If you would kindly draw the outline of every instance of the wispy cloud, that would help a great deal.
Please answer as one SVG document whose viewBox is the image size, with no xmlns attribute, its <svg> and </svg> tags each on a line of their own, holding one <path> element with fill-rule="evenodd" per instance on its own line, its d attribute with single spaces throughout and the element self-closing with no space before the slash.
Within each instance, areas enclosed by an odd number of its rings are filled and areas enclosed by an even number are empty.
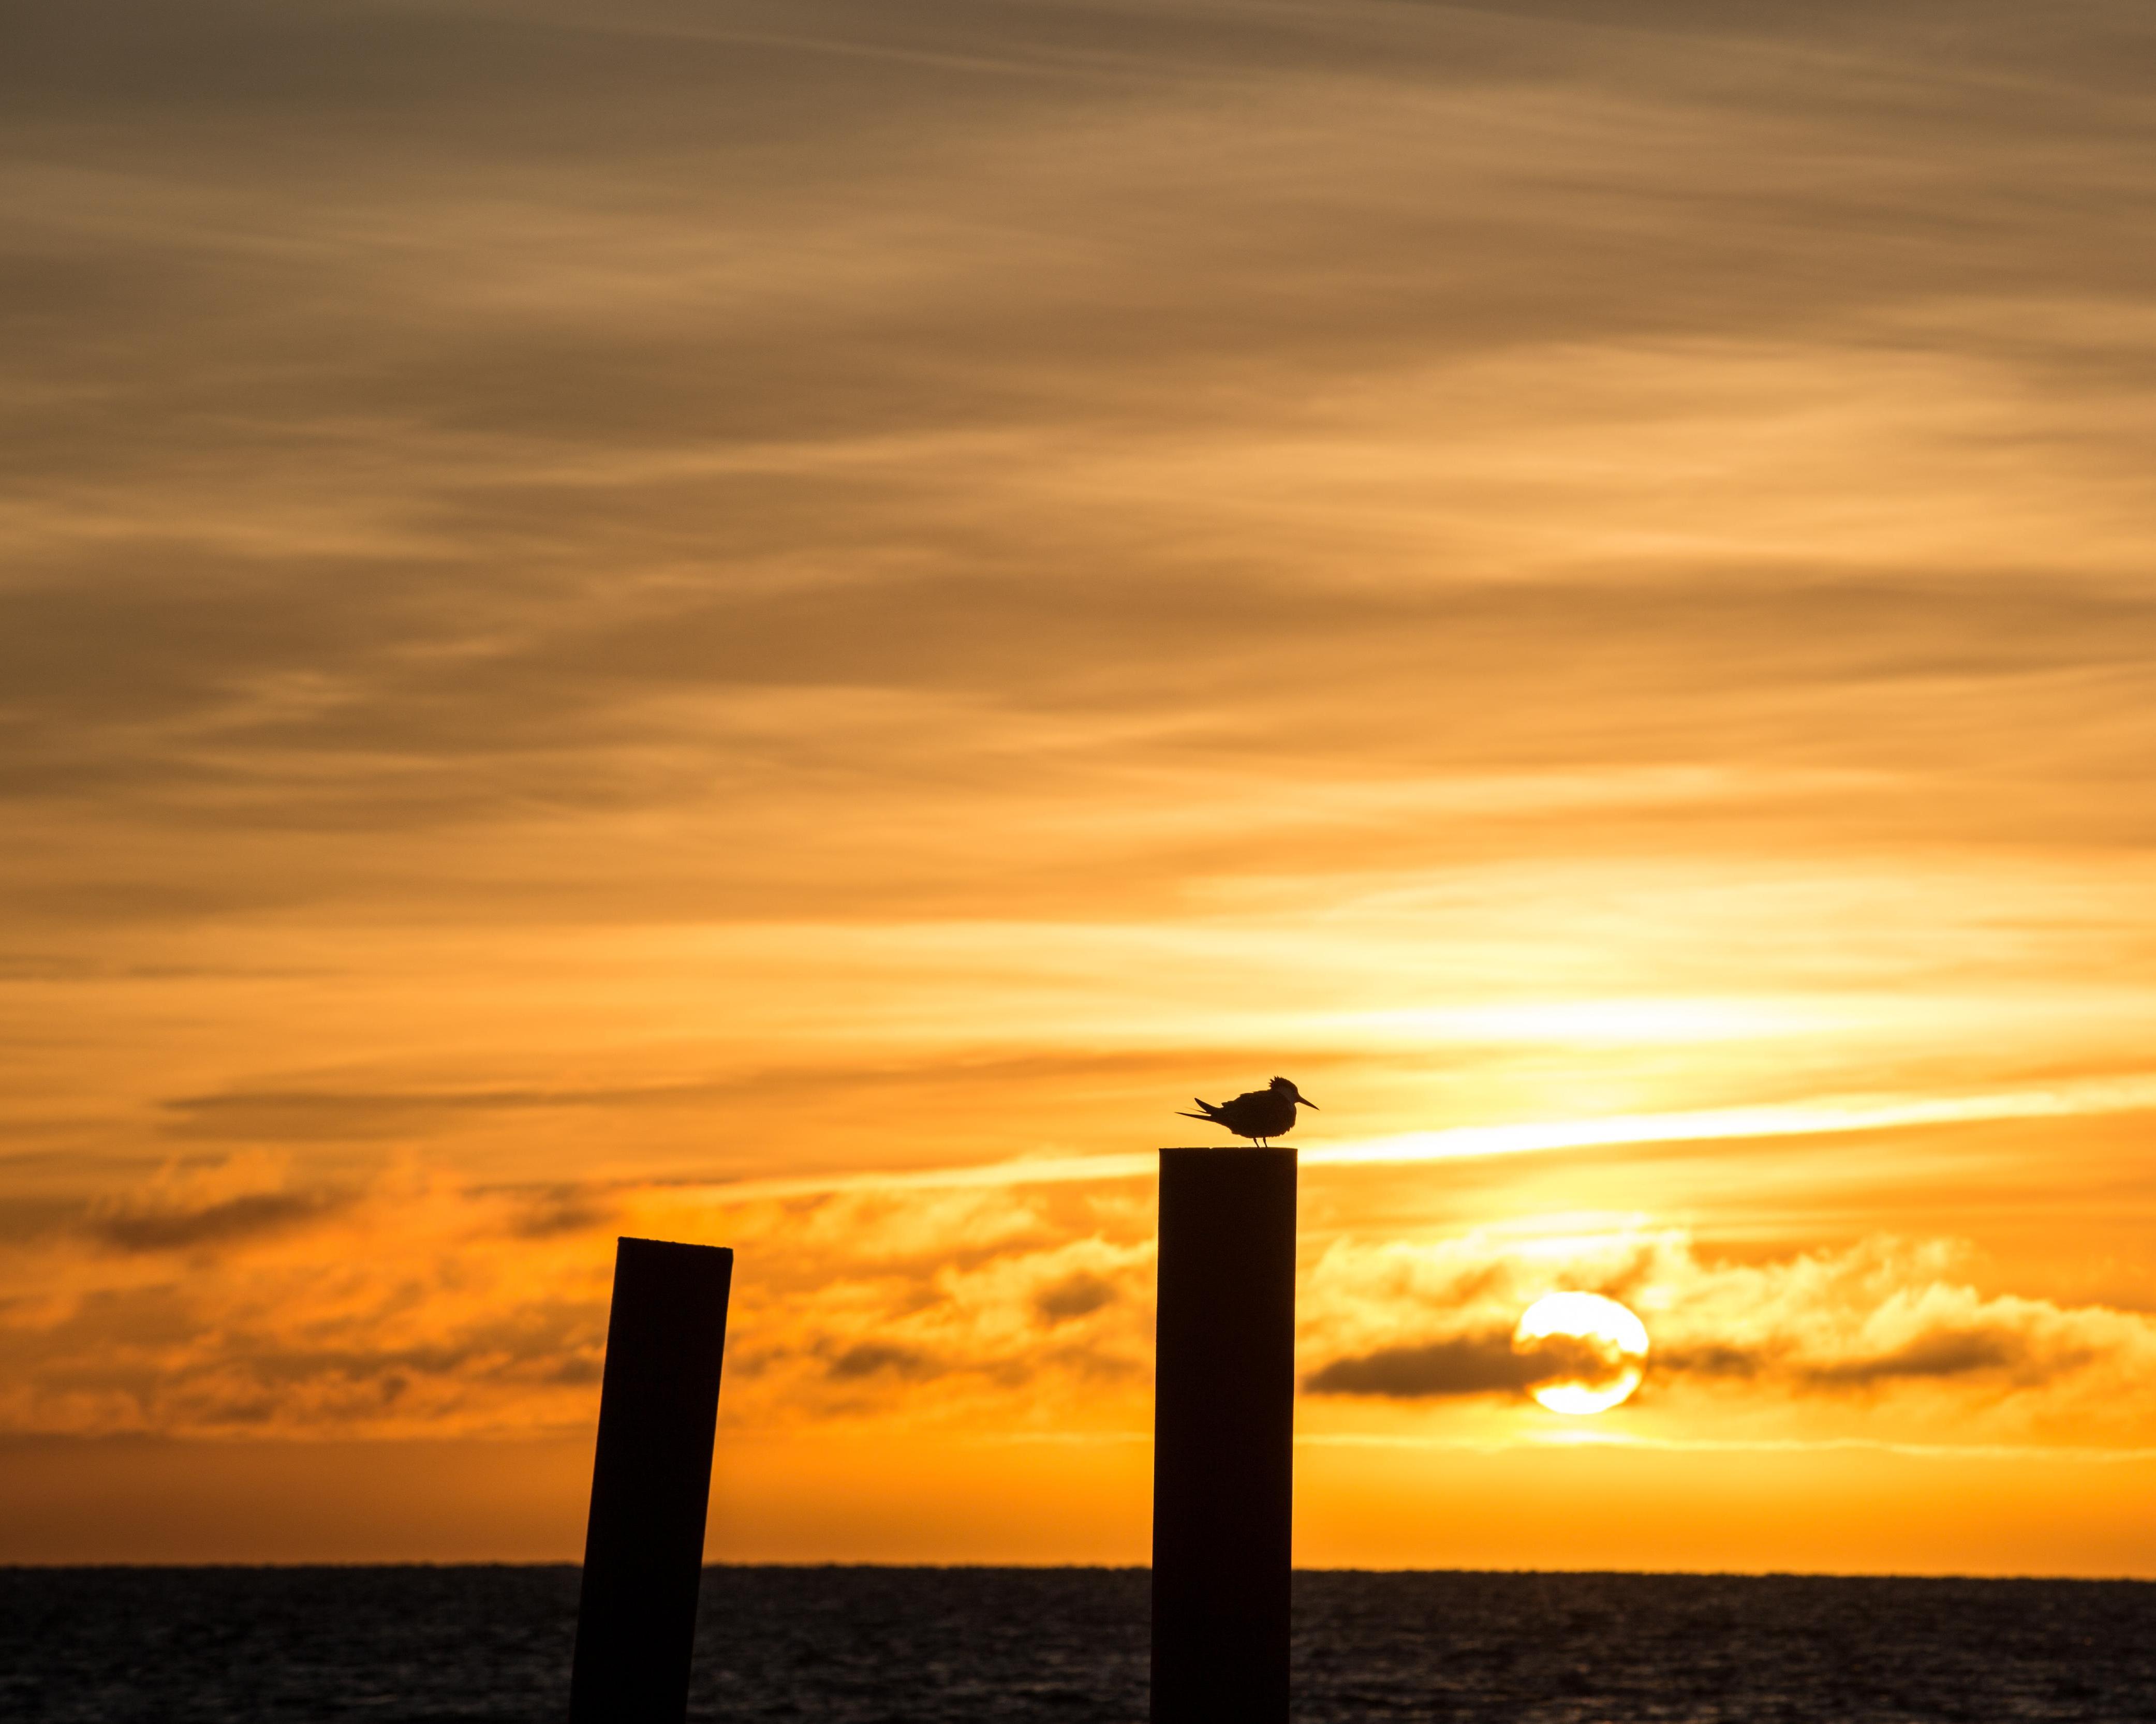
<svg viewBox="0 0 2156 1724">
<path fill-rule="evenodd" d="M 1312 1167 L 1386 1167 L 1543 1152 L 1889 1131 L 1921 1126 L 2007 1120 L 2071 1118 L 2156 1110 L 2156 1078 L 2077 1080 L 2043 1090 L 1947 1097 L 1875 1098 L 1666 1114 L 1459 1126 L 1362 1142 L 1322 1142 L 1296 1150 L 1300 1162 Z M 1153 1153 L 1030 1158 L 938 1168 L 875 1171 L 747 1180 L 701 1188 L 720 1201 L 752 1201 L 837 1192 L 912 1191 L 1128 1180 L 1153 1175 L 1158 1164 Z"/>
<path fill-rule="evenodd" d="M 1358 1144 L 1317 1146 L 1303 1155 L 1312 1165 L 1368 1165 L 1609 1146 L 1727 1141 L 1901 1130 L 1922 1126 L 2014 1119 L 2058 1118 L 2156 1110 L 2156 1077 L 2074 1080 L 2045 1090 L 1956 1096 L 1863 1099 L 1706 1111 L 1692 1113 L 1451 1128 Z"/>
</svg>

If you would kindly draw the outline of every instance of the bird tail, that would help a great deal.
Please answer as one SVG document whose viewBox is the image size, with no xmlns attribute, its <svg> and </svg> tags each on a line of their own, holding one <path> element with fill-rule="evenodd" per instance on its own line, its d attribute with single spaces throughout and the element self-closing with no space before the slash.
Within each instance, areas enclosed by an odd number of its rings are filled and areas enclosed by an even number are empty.
<svg viewBox="0 0 2156 1724">
<path fill-rule="evenodd" d="M 1194 1097 L 1196 1106 L 1204 1111 L 1198 1113 L 1179 1111 L 1178 1116 L 1188 1117 L 1202 1120 L 1210 1122 L 1219 1122 L 1219 1113 L 1214 1106 L 1205 1101 L 1201 1098 Z"/>
</svg>

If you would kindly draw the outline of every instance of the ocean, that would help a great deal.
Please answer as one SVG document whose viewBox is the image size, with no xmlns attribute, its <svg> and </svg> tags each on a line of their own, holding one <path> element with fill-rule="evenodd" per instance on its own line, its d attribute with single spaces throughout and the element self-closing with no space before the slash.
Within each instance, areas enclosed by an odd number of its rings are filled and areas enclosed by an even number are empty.
<svg viewBox="0 0 2156 1724">
<path fill-rule="evenodd" d="M 2113 1582 L 1608 1574 L 1310 1572 L 1296 1576 L 1295 1716 L 1300 1724 L 1376 1719 L 1527 1724 L 1903 1724 L 1903 1721 L 2156 1721 L 2156 1583 Z M 391 1724 L 563 1720 L 578 1580 L 573 1567 L 0 1569 L 0 1716 L 13 1724 L 193 1724 L 193 1721 L 367 1720 Z M 959 1724 L 959 1720 L 1132 1724 L 1146 1717 L 1147 1577 L 1144 1570 L 721 1567 L 706 1573 L 690 1717 L 701 1720 L 797 1720 L 832 1724 Z"/>
</svg>

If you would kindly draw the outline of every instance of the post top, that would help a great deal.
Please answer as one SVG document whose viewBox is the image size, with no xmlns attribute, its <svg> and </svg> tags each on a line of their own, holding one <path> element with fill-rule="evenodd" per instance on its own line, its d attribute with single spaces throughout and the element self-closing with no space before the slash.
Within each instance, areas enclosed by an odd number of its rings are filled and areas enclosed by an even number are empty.
<svg viewBox="0 0 2156 1724">
<path fill-rule="evenodd" d="M 662 1240 L 624 1235 L 617 1237 L 618 1249 L 641 1253 L 681 1254 L 714 1254 L 731 1258 L 733 1255 L 733 1248 L 688 1242 Z"/>
</svg>

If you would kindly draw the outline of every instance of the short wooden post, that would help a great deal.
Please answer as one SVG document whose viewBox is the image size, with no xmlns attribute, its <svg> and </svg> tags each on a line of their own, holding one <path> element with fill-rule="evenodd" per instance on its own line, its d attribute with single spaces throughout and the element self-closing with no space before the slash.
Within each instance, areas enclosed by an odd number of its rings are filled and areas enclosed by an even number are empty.
<svg viewBox="0 0 2156 1724">
<path fill-rule="evenodd" d="M 685 1716 L 733 1254 L 726 1249 L 622 1237 L 618 1244 L 571 1689 L 571 1724 L 681 1724 Z"/>
<path fill-rule="evenodd" d="M 1161 1150 L 1152 1627 L 1152 1718 L 1155 1724 L 1285 1724 L 1288 1716 L 1296 1165 L 1293 1150 L 1213 1147 Z"/>
</svg>

